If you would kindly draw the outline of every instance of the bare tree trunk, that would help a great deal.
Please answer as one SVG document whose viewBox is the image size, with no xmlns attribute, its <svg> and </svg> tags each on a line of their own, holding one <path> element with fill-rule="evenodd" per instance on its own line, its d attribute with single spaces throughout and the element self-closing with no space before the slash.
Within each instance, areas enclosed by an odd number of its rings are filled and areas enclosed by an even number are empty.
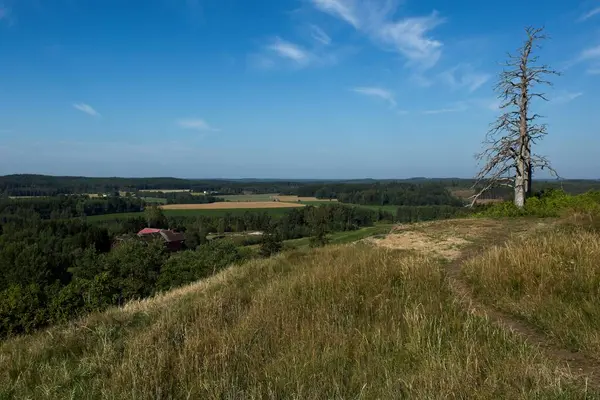
<svg viewBox="0 0 600 400">
<path fill-rule="evenodd" d="M 547 100 L 544 94 L 537 89 L 536 85 L 551 85 L 546 76 L 560 74 L 546 65 L 537 63 L 538 57 L 531 54 L 540 46 L 536 43 L 546 38 L 542 28 L 526 27 L 527 39 L 516 55 L 510 54 L 495 89 L 502 101 L 500 108 L 504 111 L 492 125 L 486 136 L 485 143 L 488 147 L 476 157 L 484 163 L 476 178 L 475 187 L 482 185 L 482 189 L 472 197 L 472 206 L 486 190 L 492 190 L 496 186 L 508 186 L 514 188 L 514 204 L 520 208 L 524 207 L 526 198 L 532 195 L 533 170 L 546 168 L 556 176 L 558 176 L 546 158 L 533 152 L 532 145 L 547 134 L 546 124 L 535 123 L 542 116 L 534 113 L 530 115 L 530 103 L 533 98 Z"/>
<path fill-rule="evenodd" d="M 533 167 L 531 147 L 531 139 L 527 136 L 525 147 L 525 158 L 526 162 L 525 169 L 525 194 L 526 198 L 530 197 L 532 194 Z"/>
<path fill-rule="evenodd" d="M 514 204 L 519 208 L 523 208 L 525 204 L 526 189 L 525 170 L 525 163 L 523 157 L 518 157 L 520 158 L 517 162 L 516 169 L 516 173 L 514 185 Z"/>
</svg>

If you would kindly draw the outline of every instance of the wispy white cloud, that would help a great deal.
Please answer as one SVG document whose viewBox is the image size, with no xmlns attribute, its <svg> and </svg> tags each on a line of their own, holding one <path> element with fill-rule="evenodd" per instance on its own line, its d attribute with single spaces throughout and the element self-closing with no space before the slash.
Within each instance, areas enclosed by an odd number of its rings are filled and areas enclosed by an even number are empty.
<svg viewBox="0 0 600 400">
<path fill-rule="evenodd" d="M 332 40 L 331 39 L 329 35 L 316 25 L 310 25 L 310 31 L 312 38 L 321 43 L 325 45 L 330 45 Z"/>
<path fill-rule="evenodd" d="M 600 45 L 597 46 L 585 49 L 580 53 L 579 60 L 582 61 L 596 59 L 600 58 Z"/>
<path fill-rule="evenodd" d="M 579 97 L 583 96 L 583 92 L 560 92 L 558 95 L 550 99 L 552 103 L 557 104 L 565 104 L 574 100 Z"/>
<path fill-rule="evenodd" d="M 390 91 L 386 89 L 379 87 L 357 87 L 350 90 L 364 95 L 381 99 L 387 102 L 391 107 L 395 107 L 396 103 L 394 94 Z"/>
<path fill-rule="evenodd" d="M 431 38 L 428 33 L 444 21 L 435 10 L 427 16 L 401 18 L 395 21 L 394 16 L 397 8 L 398 0 L 310 0 L 315 8 L 348 23 L 371 38 L 376 43 L 386 50 L 397 52 L 407 58 L 409 64 L 425 68 L 429 68 L 436 64 L 440 57 L 443 45 L 441 41 Z"/>
<path fill-rule="evenodd" d="M 474 92 L 488 81 L 491 77 L 491 75 L 486 73 L 476 72 L 472 66 L 468 64 L 460 64 L 443 72 L 438 76 L 441 80 L 452 88 L 465 88 L 470 92 Z"/>
<path fill-rule="evenodd" d="M 434 80 L 426 76 L 422 72 L 424 71 L 417 71 L 419 72 L 410 75 L 409 80 L 410 81 L 421 87 L 430 87 L 434 84 Z"/>
<path fill-rule="evenodd" d="M 426 36 L 428 32 L 443 22 L 435 11 L 431 15 L 424 17 L 406 18 L 396 22 L 385 24 L 375 32 L 383 43 L 407 57 L 410 63 L 419 65 L 428 68 L 436 64 L 441 56 L 442 43 Z"/>
<path fill-rule="evenodd" d="M 9 134 L 13 132 L 11 129 L 0 129 L 0 134 Z"/>
<path fill-rule="evenodd" d="M 11 8 L 2 3 L 0 3 L 0 23 L 4 23 L 9 25 L 10 26 L 16 24 L 16 17 Z"/>
<path fill-rule="evenodd" d="M 355 2 L 346 0 L 311 0 L 315 7 L 324 12 L 336 17 L 344 20 L 353 26 L 358 29 L 361 24 L 358 17 L 355 12 Z"/>
<path fill-rule="evenodd" d="M 599 65 L 592 67 L 586 70 L 587 73 L 591 75 L 596 75 L 600 74 L 600 65 Z"/>
<path fill-rule="evenodd" d="M 295 68 L 300 68 L 330 66 L 337 64 L 340 58 L 342 58 L 353 50 L 349 47 L 343 47 L 335 48 L 329 45 L 325 46 L 316 45 L 310 48 L 307 48 L 300 45 L 283 39 L 279 37 L 275 37 L 264 45 L 262 51 L 249 55 L 248 60 L 249 65 L 255 68 L 262 69 L 273 69 L 281 67 L 291 66 Z M 331 39 L 328 36 L 319 36 L 318 39 L 322 44 Z"/>
<path fill-rule="evenodd" d="M 72 106 L 76 109 L 91 116 L 96 117 L 100 117 L 101 115 L 91 106 L 87 104 L 83 103 L 76 103 Z"/>
<path fill-rule="evenodd" d="M 469 108 L 468 104 L 464 102 L 459 102 L 452 105 L 440 109 L 436 109 L 426 110 L 422 112 L 422 114 L 429 115 L 442 114 L 447 113 L 462 112 L 468 110 Z"/>
<path fill-rule="evenodd" d="M 585 21 L 594 16 L 598 14 L 600 14 L 600 7 L 597 7 L 587 12 L 580 16 L 581 17 L 576 21 L 581 22 Z"/>
<path fill-rule="evenodd" d="M 252 54 L 248 55 L 247 60 L 248 65 L 254 68 L 262 70 L 268 70 L 273 69 L 276 65 L 275 61 L 270 57 L 264 54 Z"/>
<path fill-rule="evenodd" d="M 300 65 L 304 65 L 309 62 L 311 57 L 310 53 L 299 46 L 293 43 L 282 39 L 278 37 L 273 40 L 273 42 L 266 47 L 275 53 L 280 57 L 291 60 L 296 63 Z"/>
<path fill-rule="evenodd" d="M 569 61 L 563 64 L 564 69 L 570 68 L 576 65 L 581 64 L 588 63 L 588 68 L 586 72 L 589 74 L 597 74 L 600 69 L 600 45 L 595 46 L 586 48 L 579 52 L 577 56 L 573 58 Z"/>
<path fill-rule="evenodd" d="M 0 4 L 0 20 L 8 19 L 9 13 L 11 11 L 2 4 Z"/>
<path fill-rule="evenodd" d="M 211 127 L 205 120 L 196 118 L 190 118 L 188 119 L 181 119 L 177 121 L 177 125 L 184 129 L 188 129 L 200 131 L 210 131 L 217 132 L 221 130 Z"/>
</svg>

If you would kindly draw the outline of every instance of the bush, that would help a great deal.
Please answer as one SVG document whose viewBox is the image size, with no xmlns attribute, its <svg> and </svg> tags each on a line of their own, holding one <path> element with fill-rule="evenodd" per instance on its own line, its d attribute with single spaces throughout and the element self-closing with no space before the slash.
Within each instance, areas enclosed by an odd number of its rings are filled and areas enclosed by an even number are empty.
<svg viewBox="0 0 600 400">
<path fill-rule="evenodd" d="M 475 215 L 486 217 L 516 217 L 523 216 L 546 217 L 559 217 L 575 213 L 596 214 L 600 215 L 600 192 L 590 192 L 578 195 L 570 195 L 561 190 L 547 190 L 527 199 L 524 208 L 519 209 L 511 202 L 498 203 Z"/>
<path fill-rule="evenodd" d="M 48 316 L 44 305 L 46 301 L 46 296 L 38 284 L 31 284 L 26 286 L 18 285 L 13 285 L 0 293 L 0 338 L 15 334 L 30 333 L 48 323 Z"/>
<path fill-rule="evenodd" d="M 237 246 L 228 241 L 218 240 L 200 246 L 194 251 L 190 250 L 174 254 L 166 261 L 161 270 L 156 285 L 157 291 L 163 291 L 208 277 L 232 264 L 240 262 L 247 258 L 247 254 L 240 252 Z"/>
<path fill-rule="evenodd" d="M 281 239 L 277 234 L 271 233 L 266 233 L 263 235 L 262 242 L 260 248 L 259 254 L 263 257 L 269 257 L 280 252 L 283 246 Z"/>
</svg>

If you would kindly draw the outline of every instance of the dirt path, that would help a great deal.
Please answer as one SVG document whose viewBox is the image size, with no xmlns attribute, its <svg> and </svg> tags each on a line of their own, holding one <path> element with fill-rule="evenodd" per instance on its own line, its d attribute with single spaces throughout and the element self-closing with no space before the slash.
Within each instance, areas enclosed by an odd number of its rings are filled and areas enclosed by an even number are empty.
<svg viewBox="0 0 600 400">
<path fill-rule="evenodd" d="M 442 258 L 448 261 L 446 268 L 446 275 L 451 289 L 456 297 L 469 312 L 486 317 L 493 323 L 500 327 L 511 331 L 522 337 L 529 343 L 540 348 L 549 358 L 557 361 L 559 365 L 566 367 L 572 374 L 584 380 L 586 385 L 600 389 L 600 363 L 584 354 L 566 349 L 557 344 L 534 326 L 512 315 L 480 301 L 475 297 L 469 285 L 461 275 L 461 267 L 464 262 L 476 256 L 491 246 L 505 244 L 509 239 L 525 235 L 530 235 L 532 232 L 551 228 L 556 221 L 550 220 L 526 220 L 522 219 L 504 220 L 465 219 L 461 220 L 437 221 L 412 225 L 400 225 L 395 227 L 386 238 L 378 240 L 370 239 L 366 241 L 386 248 L 410 250 Z"/>
<path fill-rule="evenodd" d="M 446 268 L 447 277 L 451 289 L 464 307 L 474 314 L 487 317 L 494 324 L 518 334 L 531 344 L 538 347 L 550 358 L 555 360 L 561 365 L 565 366 L 572 374 L 585 380 L 586 385 L 600 390 L 600 364 L 593 359 L 583 354 L 560 347 L 533 326 L 515 317 L 496 308 L 482 303 L 475 298 L 470 287 L 461 276 L 461 266 L 464 262 L 477 255 L 483 248 L 482 246 L 473 246 L 464 250 L 461 256 L 450 262 Z"/>
</svg>

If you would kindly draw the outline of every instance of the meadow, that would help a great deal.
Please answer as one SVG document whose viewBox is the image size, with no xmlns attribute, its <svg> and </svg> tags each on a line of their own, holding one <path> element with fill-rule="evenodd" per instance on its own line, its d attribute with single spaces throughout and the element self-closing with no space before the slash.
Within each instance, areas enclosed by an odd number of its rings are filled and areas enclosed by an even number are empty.
<svg viewBox="0 0 600 400">
<path fill-rule="evenodd" d="M 168 203 L 166 198 L 154 197 L 141 197 L 141 199 L 145 202 L 149 204 L 158 204 L 160 205 Z"/>
<path fill-rule="evenodd" d="M 172 193 L 191 192 L 191 190 L 189 189 L 142 189 L 138 191 L 141 192 L 155 192 Z"/>
<path fill-rule="evenodd" d="M 362 228 L 353 231 L 339 232 L 335 232 L 328 235 L 328 244 L 344 244 L 353 242 L 375 236 L 384 235 L 388 234 L 394 225 L 392 224 L 376 224 L 375 226 Z M 308 247 L 310 243 L 310 238 L 308 237 L 289 240 L 284 241 L 284 244 L 289 247 L 296 248 Z"/>
<path fill-rule="evenodd" d="M 257 201 L 253 202 L 245 202 L 239 201 L 237 202 L 221 202 L 198 204 L 172 204 L 160 206 L 162 210 L 200 210 L 235 209 L 263 209 L 286 208 L 304 207 L 302 206 L 304 205 L 296 203 L 269 202 L 265 201 L 261 202 Z"/>
<path fill-rule="evenodd" d="M 202 281 L 141 301 L 136 301 L 46 331 L 7 340 L 0 345 L 0 398 L 75 399 L 117 398 L 292 399 L 348 398 L 511 399 L 538 398 L 542 399 L 600 398 L 599 381 L 592 364 L 584 362 L 595 355 L 595 347 L 582 345 L 573 357 L 553 335 L 560 327 L 536 299 L 528 306 L 528 295 L 534 294 L 567 315 L 584 317 L 591 303 L 571 301 L 559 288 L 579 284 L 600 268 L 585 251 L 588 241 L 598 242 L 597 233 L 578 227 L 566 229 L 555 221 L 467 219 L 398 227 L 380 247 L 378 240 L 314 249 L 301 249 L 231 267 Z M 485 304 L 497 302 L 507 309 L 515 307 L 549 322 L 546 330 L 523 330 L 518 314 L 497 314 Z M 531 286 L 515 293 L 507 274 L 497 274 L 508 260 L 524 269 L 524 279 L 533 279 Z M 573 335 L 591 338 L 588 323 L 572 325 Z M 547 243 L 554 249 L 545 258 L 542 277 L 536 270 L 540 255 L 547 251 Z M 595 295 L 584 289 L 584 297 L 596 301 Z M 520 276 L 516 267 L 511 274 Z"/>
<path fill-rule="evenodd" d="M 277 199 L 281 202 L 291 203 L 316 204 L 320 204 L 326 202 L 331 202 L 327 199 L 319 199 L 313 196 L 305 196 L 301 197 L 294 195 L 282 195 L 275 193 L 269 194 L 256 194 L 234 195 L 222 195 L 216 196 L 224 199 L 225 201 L 238 202 L 268 202 Z M 337 201 L 334 198 L 332 201 Z"/>
<path fill-rule="evenodd" d="M 216 197 L 222 198 L 226 201 L 239 202 L 259 202 L 272 201 L 274 196 L 279 195 L 276 193 L 272 193 L 270 194 L 251 194 L 229 195 L 219 195 Z"/>
</svg>

